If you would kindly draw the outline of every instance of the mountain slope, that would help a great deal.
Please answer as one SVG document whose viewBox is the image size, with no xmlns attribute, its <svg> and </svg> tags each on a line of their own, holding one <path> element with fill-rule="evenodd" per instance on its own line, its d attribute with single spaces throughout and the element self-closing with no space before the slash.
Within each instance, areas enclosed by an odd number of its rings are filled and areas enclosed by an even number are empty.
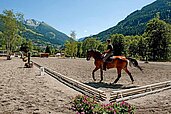
<svg viewBox="0 0 171 114">
<path fill-rule="evenodd" d="M 153 3 L 148 5 L 144 7 L 140 10 L 138 10 L 134 12 L 127 16 L 124 20 L 120 21 L 117 25 L 99 33 L 99 34 L 92 36 L 102 41 L 103 41 L 107 38 L 112 34 L 116 34 L 117 33 L 125 35 L 138 35 L 143 34 L 146 27 L 146 23 L 151 19 L 155 17 L 156 13 L 160 12 L 160 19 L 166 21 L 166 22 L 171 23 L 171 0 L 158 0 L 154 2 Z"/>
<path fill-rule="evenodd" d="M 49 44 L 56 45 L 62 45 L 64 44 L 66 40 L 70 40 L 72 39 L 65 34 L 55 29 L 47 24 L 46 23 L 37 21 L 33 19 L 28 19 L 30 20 L 27 20 L 23 23 L 26 27 L 27 29 L 25 33 L 24 31 L 24 35 L 23 33 L 24 37 L 27 37 L 25 38 L 30 39 L 34 41 L 41 41 L 45 42 Z"/>
</svg>

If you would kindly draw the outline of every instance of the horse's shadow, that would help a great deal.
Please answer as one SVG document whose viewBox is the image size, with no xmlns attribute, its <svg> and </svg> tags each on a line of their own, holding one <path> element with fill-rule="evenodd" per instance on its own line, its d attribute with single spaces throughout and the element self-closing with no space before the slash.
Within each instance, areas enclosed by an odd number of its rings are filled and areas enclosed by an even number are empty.
<svg viewBox="0 0 171 114">
<path fill-rule="evenodd" d="M 135 88 L 139 86 L 132 85 L 128 85 L 126 86 L 122 84 L 115 84 L 100 82 L 89 82 L 87 83 L 83 83 L 89 86 L 93 87 L 97 89 L 99 88 L 103 88 L 106 89 L 104 88 L 109 89 L 126 89 Z"/>
</svg>

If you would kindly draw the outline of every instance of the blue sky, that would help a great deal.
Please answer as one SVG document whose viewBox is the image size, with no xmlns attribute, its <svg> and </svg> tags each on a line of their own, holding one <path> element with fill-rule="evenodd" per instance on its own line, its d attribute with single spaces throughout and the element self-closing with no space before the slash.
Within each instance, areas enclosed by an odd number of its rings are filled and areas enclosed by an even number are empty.
<svg viewBox="0 0 171 114">
<path fill-rule="evenodd" d="M 14 13 L 19 12 L 24 14 L 25 19 L 35 19 L 39 21 L 43 21 L 60 31 L 68 35 L 74 30 L 76 33 L 78 38 L 96 34 L 111 27 L 116 25 L 119 21 L 123 20 L 128 15 L 134 11 L 136 10 L 140 10 L 142 7 L 155 1 L 156 0 L 0 0 L 0 12 L 1 14 L 4 9 L 13 9 Z"/>
</svg>

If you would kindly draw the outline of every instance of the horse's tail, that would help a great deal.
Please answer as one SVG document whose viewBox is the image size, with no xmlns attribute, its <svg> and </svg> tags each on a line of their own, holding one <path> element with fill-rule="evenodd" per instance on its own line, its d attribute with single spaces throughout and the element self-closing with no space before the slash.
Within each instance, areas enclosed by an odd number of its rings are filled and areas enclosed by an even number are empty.
<svg viewBox="0 0 171 114">
<path fill-rule="evenodd" d="M 130 67 L 132 64 L 133 66 L 138 68 L 139 70 L 143 72 L 143 70 L 138 64 L 137 60 L 133 58 L 127 57 L 128 61 L 129 59 L 129 63 Z"/>
</svg>

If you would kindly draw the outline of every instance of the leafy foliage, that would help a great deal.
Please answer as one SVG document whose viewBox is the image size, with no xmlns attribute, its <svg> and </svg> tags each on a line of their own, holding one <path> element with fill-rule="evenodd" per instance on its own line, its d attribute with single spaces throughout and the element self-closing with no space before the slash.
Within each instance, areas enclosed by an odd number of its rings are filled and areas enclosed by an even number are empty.
<svg viewBox="0 0 171 114">
<path fill-rule="evenodd" d="M 109 38 L 111 39 L 114 49 L 114 55 L 123 55 L 138 58 L 141 60 L 163 61 L 167 61 L 171 59 L 171 25 L 159 19 L 159 16 L 156 16 L 156 18 L 154 18 L 147 23 L 147 27 L 143 35 L 127 36 L 125 36 L 121 34 L 111 34 Z M 77 42 L 76 44 L 77 46 L 77 52 L 80 51 L 79 53 L 79 57 L 85 57 L 86 53 L 87 50 L 92 49 L 100 50 L 102 53 L 106 48 L 106 44 L 95 38 L 91 37 L 86 39 L 82 42 Z M 70 49 L 68 48 L 67 48 L 68 50 L 67 49 L 68 53 Z M 72 47 L 71 44 L 68 47 Z M 80 46 L 78 46 L 78 43 L 79 43 Z"/>
<path fill-rule="evenodd" d="M 83 42 L 83 47 L 82 45 L 83 49 L 82 47 L 83 51 L 83 56 L 85 56 L 87 51 L 87 50 L 92 49 L 96 49 L 103 50 L 103 46 L 101 41 L 100 43 L 100 41 L 95 39 L 96 38 L 88 38 L 84 41 Z"/>
<path fill-rule="evenodd" d="M 77 55 L 77 50 L 78 52 L 77 47 L 77 42 L 73 41 L 66 41 L 65 46 L 65 55 L 69 57 L 74 57 L 74 59 Z"/>
<path fill-rule="evenodd" d="M 115 52 L 114 50 L 114 55 L 117 56 L 118 55 L 122 55 L 122 54 L 124 51 L 124 36 L 121 34 L 114 34 L 110 36 L 111 41 L 112 39 L 112 44 L 114 48 Z"/>
<path fill-rule="evenodd" d="M 20 51 L 22 51 L 26 53 L 33 50 L 33 46 L 31 40 L 28 40 L 28 41 L 24 39 L 22 42 L 20 49 Z"/>
<path fill-rule="evenodd" d="M 155 18 L 151 20 L 147 23 L 146 33 L 147 41 L 148 41 L 149 53 L 149 59 L 154 60 L 154 61 L 157 60 L 167 60 L 169 57 L 170 50 L 169 49 L 170 47 L 169 46 L 171 43 L 171 30 L 170 25 L 165 23 L 164 21 L 160 20 L 158 19 L 160 18 Z"/>
<path fill-rule="evenodd" d="M 45 53 L 47 53 L 51 54 L 51 50 L 49 46 L 47 46 L 45 50 Z"/>
<path fill-rule="evenodd" d="M 0 17 L 2 29 L 2 37 L 4 40 L 5 46 L 6 44 L 7 53 L 8 54 L 7 57 L 8 60 L 12 59 L 10 57 L 11 52 L 15 47 L 17 45 L 15 45 L 18 38 L 20 38 L 19 33 L 22 27 L 21 28 L 21 24 L 20 24 L 18 19 L 22 19 L 19 17 L 23 16 L 19 14 L 14 14 L 12 10 L 4 10 L 2 15 L 1 13 L 0 16 Z"/>
</svg>

